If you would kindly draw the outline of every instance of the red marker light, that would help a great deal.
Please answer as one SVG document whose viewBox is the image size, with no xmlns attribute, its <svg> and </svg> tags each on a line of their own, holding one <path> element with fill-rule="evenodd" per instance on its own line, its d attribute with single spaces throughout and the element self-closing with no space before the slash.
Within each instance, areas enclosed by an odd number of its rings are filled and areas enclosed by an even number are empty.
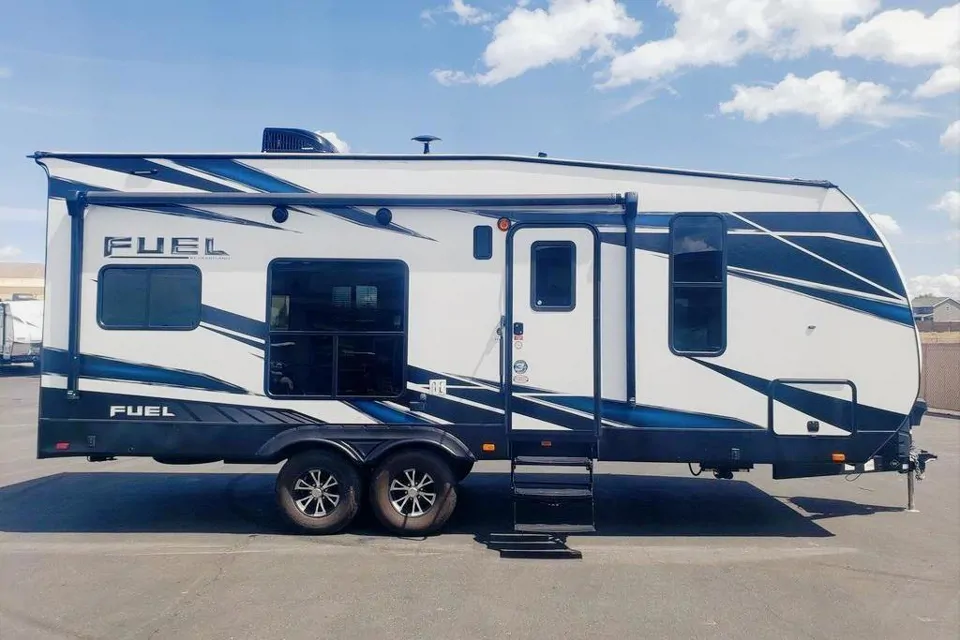
<svg viewBox="0 0 960 640">
<path fill-rule="evenodd" d="M 510 227 L 511 223 L 509 219 L 505 217 L 498 219 L 497 226 L 499 230 L 503 231 L 507 231 Z"/>
<path fill-rule="evenodd" d="M 61 451 L 69 449 L 71 443 L 67 442 L 59 442 L 55 444 L 55 449 Z"/>
</svg>

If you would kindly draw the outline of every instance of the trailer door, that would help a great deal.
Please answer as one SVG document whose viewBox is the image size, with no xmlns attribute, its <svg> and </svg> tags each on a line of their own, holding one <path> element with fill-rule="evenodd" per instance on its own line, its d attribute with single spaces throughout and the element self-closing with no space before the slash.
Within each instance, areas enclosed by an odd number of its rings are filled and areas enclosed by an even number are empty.
<svg viewBox="0 0 960 640">
<path fill-rule="evenodd" d="M 594 228 L 584 225 L 553 226 L 520 224 L 510 230 L 507 241 L 506 352 L 504 373 L 507 429 L 511 431 L 535 430 L 568 431 L 597 435 L 600 420 L 599 401 L 599 245 Z"/>
</svg>

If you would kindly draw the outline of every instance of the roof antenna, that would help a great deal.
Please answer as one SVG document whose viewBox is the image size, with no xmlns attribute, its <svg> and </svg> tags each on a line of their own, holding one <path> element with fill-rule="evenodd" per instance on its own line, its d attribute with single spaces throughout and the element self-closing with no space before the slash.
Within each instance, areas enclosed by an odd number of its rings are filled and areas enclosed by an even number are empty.
<svg viewBox="0 0 960 640">
<path fill-rule="evenodd" d="M 547 157 L 547 153 L 541 151 L 539 152 L 538 153 L 538 157 L 541 158 L 545 158 Z"/>
<path fill-rule="evenodd" d="M 430 135 L 421 135 L 412 138 L 411 140 L 419 142 L 423 144 L 423 154 L 430 154 L 430 143 L 436 141 L 440 141 L 441 139 L 437 137 Z"/>
</svg>

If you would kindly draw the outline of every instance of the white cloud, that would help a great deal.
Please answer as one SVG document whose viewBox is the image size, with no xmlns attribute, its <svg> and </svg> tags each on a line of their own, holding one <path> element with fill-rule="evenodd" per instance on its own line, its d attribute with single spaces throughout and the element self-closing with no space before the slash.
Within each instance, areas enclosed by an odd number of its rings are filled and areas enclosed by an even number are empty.
<svg viewBox="0 0 960 640">
<path fill-rule="evenodd" d="M 956 65 L 948 65 L 940 68 L 935 71 L 928 80 L 916 88 L 913 95 L 918 98 L 930 98 L 958 91 L 960 91 L 960 66 Z"/>
<path fill-rule="evenodd" d="M 430 22 L 434 22 L 434 15 L 441 13 L 451 13 L 455 15 L 459 24 L 466 25 L 477 25 L 487 23 L 495 17 L 490 13 L 472 5 L 467 4 L 464 0 L 451 0 L 448 5 L 434 9 L 424 10 L 421 14 L 421 18 L 426 21 Z"/>
<path fill-rule="evenodd" d="M 634 37 L 640 32 L 641 23 L 628 15 L 625 7 L 615 0 L 550 0 L 547 8 L 529 9 L 522 5 L 515 8 L 493 28 L 493 38 L 482 55 L 482 61 L 487 71 L 471 76 L 462 71 L 446 70 L 434 70 L 431 75 L 441 83 L 450 84 L 470 81 L 482 85 L 494 85 L 519 76 L 530 70 L 544 67 L 553 63 L 576 60 L 585 54 L 590 54 L 593 60 L 616 55 L 615 41 L 624 37 Z"/>
<path fill-rule="evenodd" d="M 952 151 L 960 151 L 960 119 L 950 124 L 939 139 L 940 144 L 945 150 Z"/>
<path fill-rule="evenodd" d="M 952 273 L 946 273 L 934 276 L 922 275 L 910 278 L 908 282 L 908 287 L 911 297 L 915 297 L 921 295 L 925 295 L 950 297 L 956 299 L 960 299 L 960 268 L 954 269 Z"/>
<path fill-rule="evenodd" d="M 645 42 L 627 53 L 614 58 L 610 65 L 609 76 L 604 85 L 609 87 L 626 85 L 636 81 L 656 79 L 685 67 L 698 67 L 714 65 L 732 65 L 748 54 L 760 54 L 775 58 L 800 57 L 815 48 L 832 46 L 840 41 L 850 20 L 869 16 L 878 6 L 878 0 L 742 0 L 735 2 L 728 0 L 661 0 L 677 17 L 673 35 L 669 38 Z"/>
<path fill-rule="evenodd" d="M 0 67 L 0 79 L 8 78 L 11 77 L 12 73 L 11 69 L 6 67 Z"/>
<path fill-rule="evenodd" d="M 960 191 L 956 190 L 949 190 L 932 206 L 932 209 L 946 212 L 952 222 L 960 222 Z"/>
<path fill-rule="evenodd" d="M 835 54 L 842 57 L 854 56 L 869 59 L 876 59 L 903 66 L 912 66 L 955 62 L 960 56 L 960 3 L 937 10 L 928 17 L 920 11 L 896 9 L 885 11 L 858 25 L 844 36 L 834 48 Z"/>
<path fill-rule="evenodd" d="M 906 140 L 897 138 L 893 140 L 894 143 L 909 151 L 921 151 L 921 146 L 914 141 L 910 140 Z"/>
<path fill-rule="evenodd" d="M 871 219 L 877 227 L 883 234 L 888 236 L 893 235 L 899 235 L 902 231 L 897 221 L 891 216 L 884 214 L 870 214 Z"/>
<path fill-rule="evenodd" d="M 446 86 L 450 86 L 458 84 L 468 84 L 473 82 L 473 78 L 464 72 L 463 71 L 443 70 L 437 70 L 431 71 L 431 75 L 439 84 Z"/>
<path fill-rule="evenodd" d="M 329 132 L 317 131 L 316 134 L 321 136 L 326 139 L 341 153 L 350 153 L 350 146 L 344 141 L 334 132 Z"/>
<path fill-rule="evenodd" d="M 762 122 L 773 116 L 789 114 L 811 115 L 817 119 L 821 127 L 830 127 L 847 118 L 857 119 L 879 125 L 894 118 L 918 115 L 918 110 L 903 105 L 887 102 L 891 91 L 888 87 L 875 83 L 844 79 L 838 71 L 821 71 L 808 78 L 801 78 L 789 73 L 784 80 L 773 86 L 751 86 L 737 85 L 733 87 L 735 94 L 732 99 L 719 105 L 720 112 L 726 114 L 741 113 L 746 120 Z"/>
<path fill-rule="evenodd" d="M 0 261 L 5 261 L 12 260 L 16 258 L 21 255 L 22 251 L 18 248 L 11 245 L 4 246 L 0 246 Z"/>
<path fill-rule="evenodd" d="M 460 23 L 472 25 L 481 24 L 490 21 L 493 17 L 493 15 L 476 7 L 467 4 L 462 0 L 452 0 L 448 10 L 456 15 Z"/>
</svg>

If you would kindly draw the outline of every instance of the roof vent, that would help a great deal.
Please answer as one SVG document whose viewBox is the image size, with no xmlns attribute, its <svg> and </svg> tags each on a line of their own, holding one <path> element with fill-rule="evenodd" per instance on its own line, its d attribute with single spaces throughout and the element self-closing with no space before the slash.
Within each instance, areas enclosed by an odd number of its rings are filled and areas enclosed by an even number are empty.
<svg viewBox="0 0 960 640">
<path fill-rule="evenodd" d="M 411 139 L 414 141 L 419 142 L 423 144 L 423 154 L 430 154 L 430 143 L 436 141 L 440 141 L 441 139 L 437 137 L 430 135 L 419 135 Z"/>
<path fill-rule="evenodd" d="M 337 149 L 332 143 L 322 136 L 302 129 L 268 127 L 263 130 L 262 146 L 261 151 L 265 153 L 272 152 L 301 153 L 337 153 Z"/>
</svg>

